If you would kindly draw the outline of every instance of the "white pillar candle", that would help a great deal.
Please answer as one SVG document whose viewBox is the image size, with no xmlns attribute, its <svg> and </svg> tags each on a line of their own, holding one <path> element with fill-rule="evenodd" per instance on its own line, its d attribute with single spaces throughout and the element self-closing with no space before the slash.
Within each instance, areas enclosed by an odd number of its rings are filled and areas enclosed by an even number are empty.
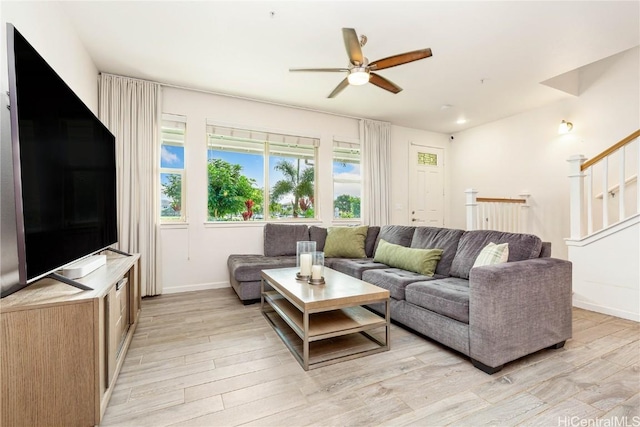
<svg viewBox="0 0 640 427">
<path fill-rule="evenodd" d="M 322 277 L 322 266 L 320 265 L 313 265 L 312 268 L 311 278 L 314 280 L 320 280 Z"/>
<path fill-rule="evenodd" d="M 305 253 L 300 255 L 300 275 L 303 276 L 309 276 L 311 273 L 312 258 L 311 254 L 307 253 Z"/>
</svg>

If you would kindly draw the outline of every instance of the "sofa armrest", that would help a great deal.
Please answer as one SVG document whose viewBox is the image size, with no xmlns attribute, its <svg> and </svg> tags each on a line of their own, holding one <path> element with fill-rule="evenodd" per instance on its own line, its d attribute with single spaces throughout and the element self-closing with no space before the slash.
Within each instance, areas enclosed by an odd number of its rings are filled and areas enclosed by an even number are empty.
<svg viewBox="0 0 640 427">
<path fill-rule="evenodd" d="M 572 319 L 572 264 L 568 261 L 552 258 L 539 258 L 528 260 L 474 268 L 470 272 L 469 326 L 470 334 L 470 357 L 490 367 L 497 367 L 503 364 L 534 352 L 562 342 L 571 337 Z"/>
</svg>

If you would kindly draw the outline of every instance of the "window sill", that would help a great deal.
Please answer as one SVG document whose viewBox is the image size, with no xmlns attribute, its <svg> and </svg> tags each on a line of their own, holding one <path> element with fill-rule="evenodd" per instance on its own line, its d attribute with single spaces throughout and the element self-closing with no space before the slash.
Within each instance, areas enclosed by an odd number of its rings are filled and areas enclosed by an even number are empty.
<svg viewBox="0 0 640 427">
<path fill-rule="evenodd" d="M 333 224 L 340 225 L 363 225 L 362 220 L 358 218 L 353 218 L 355 219 L 334 219 L 330 222 Z"/>
<path fill-rule="evenodd" d="M 249 228 L 258 227 L 262 227 L 267 223 L 263 221 L 237 221 L 221 222 L 208 221 L 204 223 L 204 228 L 241 228 L 245 227 Z"/>
<path fill-rule="evenodd" d="M 176 223 L 170 222 L 163 222 L 165 223 L 160 223 L 160 228 L 163 229 L 186 229 L 190 226 L 188 222 L 174 222 Z"/>
<path fill-rule="evenodd" d="M 254 227 L 263 227 L 267 224 L 305 224 L 309 225 L 322 224 L 322 221 L 317 219 L 300 219 L 296 220 L 289 220 L 257 221 L 231 221 L 227 222 L 219 221 L 210 221 L 204 222 L 205 228 L 231 228 Z"/>
</svg>

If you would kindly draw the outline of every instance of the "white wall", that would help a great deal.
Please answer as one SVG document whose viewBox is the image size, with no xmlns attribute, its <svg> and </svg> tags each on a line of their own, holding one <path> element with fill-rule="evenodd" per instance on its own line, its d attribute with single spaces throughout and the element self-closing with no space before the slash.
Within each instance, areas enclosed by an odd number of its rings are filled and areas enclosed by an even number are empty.
<svg viewBox="0 0 640 427">
<path fill-rule="evenodd" d="M 563 239 L 569 236 L 569 186 L 567 157 L 576 154 L 583 154 L 590 158 L 634 131 L 640 128 L 640 91 L 639 48 L 636 47 L 585 71 L 581 80 L 582 94 L 554 104 L 460 132 L 450 146 L 450 164 L 454 165 L 451 175 L 451 227 L 465 227 L 464 190 L 472 187 L 480 191 L 479 197 L 513 197 L 526 190 L 531 193 L 530 215 L 533 228 L 531 232 L 552 243 L 552 256 L 567 259 L 567 249 Z M 558 124 L 564 119 L 573 122 L 575 128 L 569 135 L 557 135 Z"/>
<path fill-rule="evenodd" d="M 11 22 L 95 114 L 97 110 L 97 78 L 98 70 L 57 4 L 49 2 L 18 2 L 0 1 L 0 8 L 0 85 L 0 136 L 0 168 L 1 172 L 0 181 L 1 234 L 2 240 L 0 270 L 1 289 L 8 289 L 17 282 L 17 256 L 13 183 L 13 171 L 11 157 L 11 141 L 9 113 L 7 109 L 9 102 L 7 94 L 8 90 L 6 24 Z"/>
<path fill-rule="evenodd" d="M 38 1 L 1 1 L 0 5 L 1 39 L 0 51 L 2 68 L 2 93 L 5 94 L 8 89 L 8 81 L 6 75 L 7 66 L 6 37 L 6 24 L 11 22 L 18 30 L 86 104 L 97 115 L 98 100 L 97 81 L 98 70 L 58 4 L 54 2 Z"/>
<path fill-rule="evenodd" d="M 640 217 L 636 216 L 611 229 L 593 236 L 583 241 L 569 242 L 569 257 L 573 264 L 573 304 L 578 307 L 640 322 L 640 270 L 637 263 L 640 258 Z"/>
</svg>

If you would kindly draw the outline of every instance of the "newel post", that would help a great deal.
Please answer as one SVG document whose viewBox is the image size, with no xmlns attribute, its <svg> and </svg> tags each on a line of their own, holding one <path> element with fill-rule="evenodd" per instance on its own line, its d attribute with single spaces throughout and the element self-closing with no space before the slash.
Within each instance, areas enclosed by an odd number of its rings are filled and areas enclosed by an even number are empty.
<svg viewBox="0 0 640 427">
<path fill-rule="evenodd" d="M 478 191 L 474 189 L 465 189 L 466 199 L 466 230 L 474 230 L 476 227 L 477 209 L 477 197 Z"/>
<path fill-rule="evenodd" d="M 519 226 L 520 226 L 519 232 L 524 233 L 530 232 L 529 223 L 529 210 L 530 206 L 529 199 L 531 195 L 529 192 L 522 192 L 518 196 L 526 201 L 520 205 L 520 222 Z"/>
<path fill-rule="evenodd" d="M 582 211 L 584 195 L 584 174 L 581 169 L 581 165 L 586 161 L 586 157 L 582 155 L 573 155 L 567 160 L 570 165 L 570 174 L 569 172 L 570 185 L 570 239 L 580 239 L 582 236 Z"/>
</svg>

